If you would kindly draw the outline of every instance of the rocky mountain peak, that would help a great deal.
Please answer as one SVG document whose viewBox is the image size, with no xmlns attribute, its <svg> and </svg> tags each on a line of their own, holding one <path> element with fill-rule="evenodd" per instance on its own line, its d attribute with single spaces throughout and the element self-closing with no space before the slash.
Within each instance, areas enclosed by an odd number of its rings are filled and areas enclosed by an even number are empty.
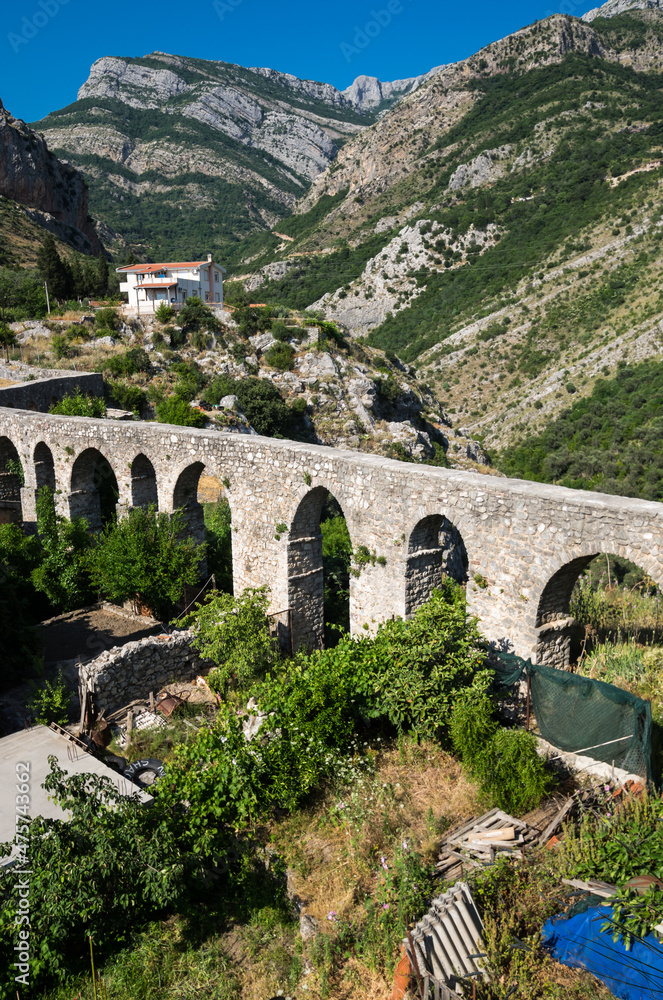
<svg viewBox="0 0 663 1000">
<path fill-rule="evenodd" d="M 376 108 L 395 98 L 404 96 L 416 88 L 425 77 L 421 76 L 390 82 L 382 82 L 376 77 L 360 75 L 353 82 L 343 93 L 350 102 L 357 107 L 363 109 Z"/>
<path fill-rule="evenodd" d="M 627 12 L 637 10 L 663 10 L 663 0 L 608 0 L 608 2 L 599 7 L 592 9 L 582 16 L 582 20 L 590 23 L 598 17 L 606 18 L 615 17 Z"/>
</svg>

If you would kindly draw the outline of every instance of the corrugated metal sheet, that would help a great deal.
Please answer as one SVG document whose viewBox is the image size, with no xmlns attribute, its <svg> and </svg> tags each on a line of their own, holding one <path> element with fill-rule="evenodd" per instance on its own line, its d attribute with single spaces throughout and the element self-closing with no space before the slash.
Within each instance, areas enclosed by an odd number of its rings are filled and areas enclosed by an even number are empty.
<svg viewBox="0 0 663 1000">
<path fill-rule="evenodd" d="M 429 911 L 410 934 L 414 948 L 413 956 L 408 938 L 403 942 L 413 967 L 418 969 L 424 984 L 424 1000 L 446 1000 L 460 992 L 459 980 L 485 976 L 481 960 L 483 949 L 483 925 L 467 884 L 459 881 L 444 894 L 434 899 Z"/>
</svg>

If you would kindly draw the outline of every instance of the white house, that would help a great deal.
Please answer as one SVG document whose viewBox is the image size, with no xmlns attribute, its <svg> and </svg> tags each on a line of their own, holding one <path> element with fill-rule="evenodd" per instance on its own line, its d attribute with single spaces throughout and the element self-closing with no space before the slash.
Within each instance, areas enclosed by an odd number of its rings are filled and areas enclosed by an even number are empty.
<svg viewBox="0 0 663 1000">
<path fill-rule="evenodd" d="M 226 272 L 224 268 L 214 262 L 210 253 L 205 261 L 130 265 L 117 268 L 117 273 L 127 279 L 119 284 L 120 291 L 128 293 L 130 310 L 139 314 L 153 313 L 161 303 L 180 306 L 190 297 L 200 297 L 211 306 L 220 306 L 223 302 L 223 276 Z"/>
</svg>

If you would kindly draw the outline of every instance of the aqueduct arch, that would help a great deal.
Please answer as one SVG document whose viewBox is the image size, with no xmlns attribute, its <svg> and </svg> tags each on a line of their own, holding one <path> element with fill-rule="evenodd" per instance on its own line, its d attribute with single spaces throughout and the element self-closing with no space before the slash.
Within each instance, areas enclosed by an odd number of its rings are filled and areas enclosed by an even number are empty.
<svg viewBox="0 0 663 1000">
<path fill-rule="evenodd" d="M 468 556 L 463 538 L 457 527 L 443 514 L 428 514 L 417 522 L 409 535 L 405 579 L 405 615 L 410 616 L 415 610 L 429 599 L 433 589 L 439 585 L 443 573 L 464 585 L 468 578 Z"/>
<path fill-rule="evenodd" d="M 331 495 L 345 516 L 345 511 L 334 494 L 324 485 L 312 487 L 300 500 L 289 527 L 287 547 L 287 593 L 288 607 L 291 613 L 293 648 L 322 648 L 324 641 L 324 579 L 321 519 L 326 502 Z M 350 599 L 352 603 L 352 586 Z"/>
<path fill-rule="evenodd" d="M 158 509 L 158 490 L 156 473 L 154 466 L 149 458 L 141 453 L 134 458 L 131 464 L 131 506 L 136 507 L 146 507 L 153 506 Z"/>
<path fill-rule="evenodd" d="M 641 557 L 628 548 L 615 546 L 619 551 L 604 547 L 596 551 L 571 558 L 554 571 L 543 587 L 538 602 L 535 624 L 537 635 L 535 654 L 537 662 L 560 668 L 567 668 L 579 653 L 585 629 L 571 617 L 570 604 L 575 584 L 598 555 L 616 555 L 640 566 L 659 587 L 663 588 L 663 568 L 658 562 L 644 561 L 650 565 L 645 565 Z"/>
<path fill-rule="evenodd" d="M 56 480 L 58 509 L 69 516 L 93 513 L 92 527 L 101 521 L 100 468 L 112 467 L 106 478 L 115 492 L 119 483 L 122 505 L 146 500 L 141 488 L 157 489 L 160 511 L 182 508 L 192 531 L 203 533 L 202 509 L 196 496 L 203 469 L 222 476 L 232 511 L 233 576 L 236 594 L 246 587 L 269 586 L 273 612 L 293 604 L 303 630 L 320 633 L 321 556 L 320 515 L 328 492 L 337 498 L 345 515 L 355 551 L 363 545 L 372 558 L 351 581 L 351 631 L 356 634 L 392 617 L 410 613 L 449 554 L 450 524 L 459 530 L 470 560 L 467 585 L 468 607 L 489 640 L 525 656 L 536 655 L 543 633 L 563 617 L 576 577 L 595 554 L 607 552 L 623 556 L 642 568 L 658 583 L 663 585 L 663 504 L 452 470 L 406 464 L 376 456 L 295 442 L 152 423 L 69 417 L 0 406 L 0 479 L 15 512 L 23 499 L 23 516 L 29 524 L 33 518 L 34 498 L 39 482 Z M 20 491 L 20 477 L 13 479 L 16 460 L 21 462 L 27 484 Z M 284 522 L 290 531 L 275 531 Z"/>
<path fill-rule="evenodd" d="M 85 518 L 90 530 L 97 531 L 115 515 L 119 493 L 118 482 L 110 462 L 100 450 L 94 447 L 89 447 L 80 453 L 74 462 L 71 475 L 71 490 L 69 498 L 69 517 L 74 518 Z"/>
<path fill-rule="evenodd" d="M 21 491 L 23 475 L 23 468 L 17 448 L 9 437 L 1 436 L 0 441 L 0 523 L 21 522 L 22 516 Z"/>
</svg>

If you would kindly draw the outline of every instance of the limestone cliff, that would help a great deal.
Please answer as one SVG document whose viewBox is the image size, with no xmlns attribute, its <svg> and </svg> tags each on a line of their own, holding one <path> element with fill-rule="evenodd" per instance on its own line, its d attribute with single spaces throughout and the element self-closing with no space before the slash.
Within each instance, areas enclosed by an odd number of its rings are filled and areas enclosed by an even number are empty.
<svg viewBox="0 0 663 1000">
<path fill-rule="evenodd" d="M 26 126 L 24 122 L 15 118 L 5 109 L 0 100 L 0 195 L 29 208 L 31 218 L 80 250 L 98 252 L 101 246 L 88 212 L 88 188 L 81 174 L 71 166 L 62 162 L 50 152 L 44 139 Z"/>
</svg>

